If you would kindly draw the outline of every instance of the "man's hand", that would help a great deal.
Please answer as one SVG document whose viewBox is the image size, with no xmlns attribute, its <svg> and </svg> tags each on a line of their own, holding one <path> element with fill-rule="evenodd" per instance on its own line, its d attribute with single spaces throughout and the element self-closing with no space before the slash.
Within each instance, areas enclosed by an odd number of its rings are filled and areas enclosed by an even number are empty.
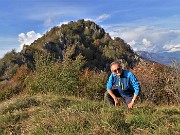
<svg viewBox="0 0 180 135">
<path fill-rule="evenodd" d="M 115 106 L 118 106 L 119 105 L 119 101 L 116 97 L 114 100 L 115 104 Z"/>
<path fill-rule="evenodd" d="M 133 108 L 134 102 L 136 100 L 137 96 L 135 93 L 131 101 L 128 105 L 128 108 Z"/>
<path fill-rule="evenodd" d="M 133 108 L 134 101 L 132 101 L 128 104 L 128 108 Z"/>
<path fill-rule="evenodd" d="M 116 97 L 112 91 L 113 90 L 108 90 L 108 92 L 114 100 L 115 104 L 115 106 L 118 106 L 119 105 L 119 101 L 117 97 Z"/>
</svg>

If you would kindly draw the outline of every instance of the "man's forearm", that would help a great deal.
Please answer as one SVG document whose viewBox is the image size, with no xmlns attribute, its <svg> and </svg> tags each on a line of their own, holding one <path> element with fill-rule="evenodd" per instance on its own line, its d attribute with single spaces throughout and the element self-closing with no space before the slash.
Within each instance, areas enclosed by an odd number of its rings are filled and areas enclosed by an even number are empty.
<svg viewBox="0 0 180 135">
<path fill-rule="evenodd" d="M 116 97 L 112 91 L 113 90 L 108 90 L 108 92 L 110 95 L 114 100 L 115 106 L 119 105 L 119 101 L 117 97 Z"/>
<path fill-rule="evenodd" d="M 132 108 L 134 104 L 135 99 L 136 101 L 137 95 L 135 93 L 131 101 L 128 105 L 128 108 Z"/>
<path fill-rule="evenodd" d="M 131 102 L 134 102 L 136 99 L 138 95 L 136 94 L 134 94 L 134 95 Z"/>
<path fill-rule="evenodd" d="M 112 91 L 113 90 L 107 90 L 108 92 L 114 100 L 117 99 L 117 98 Z"/>
</svg>

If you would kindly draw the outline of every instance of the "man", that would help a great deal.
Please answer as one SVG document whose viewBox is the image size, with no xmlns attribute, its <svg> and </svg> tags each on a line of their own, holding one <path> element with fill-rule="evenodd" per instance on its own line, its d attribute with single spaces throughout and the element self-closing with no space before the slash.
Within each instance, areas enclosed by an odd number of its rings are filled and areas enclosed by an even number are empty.
<svg viewBox="0 0 180 135">
<path fill-rule="evenodd" d="M 107 100 L 109 104 L 117 106 L 119 103 L 118 97 L 122 97 L 125 101 L 126 105 L 128 108 L 132 108 L 137 97 L 140 91 L 140 86 L 137 79 L 136 78 L 133 73 L 126 70 L 122 70 L 122 68 L 118 62 L 112 62 L 110 66 L 111 72 L 112 72 L 110 76 L 109 77 L 106 88 L 107 91 L 105 93 L 105 100 Z M 115 87 L 115 89 L 112 88 Z"/>
</svg>

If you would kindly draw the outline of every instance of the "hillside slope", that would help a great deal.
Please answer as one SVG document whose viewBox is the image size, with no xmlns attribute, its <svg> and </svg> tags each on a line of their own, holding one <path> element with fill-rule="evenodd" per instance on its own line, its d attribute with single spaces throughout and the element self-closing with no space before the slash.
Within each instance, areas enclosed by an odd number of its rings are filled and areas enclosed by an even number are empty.
<svg viewBox="0 0 180 135">
<path fill-rule="evenodd" d="M 35 41 L 30 45 L 25 45 L 22 51 L 18 53 L 13 50 L 5 55 L 5 57 L 0 60 L 0 101 L 5 100 L 22 93 L 31 93 L 35 94 L 40 93 L 50 93 L 73 95 L 80 97 L 86 97 L 95 100 L 102 100 L 105 87 L 109 73 L 109 65 L 112 61 L 116 60 L 120 61 L 122 65 L 125 69 L 133 71 L 137 77 L 142 87 L 140 98 L 142 102 L 148 101 L 157 104 L 179 104 L 180 102 L 179 95 L 180 97 L 179 76 L 179 70 L 174 68 L 168 67 L 158 63 L 151 62 L 139 57 L 124 40 L 119 37 L 113 39 L 98 25 L 91 21 L 84 21 L 83 19 L 76 22 L 70 22 L 59 27 L 57 26 L 48 31 L 40 38 Z"/>
<path fill-rule="evenodd" d="M 104 29 L 99 26 L 93 22 L 89 21 L 79 20 L 76 22 L 70 22 L 66 25 L 64 24 L 60 27 L 54 27 L 40 38 L 33 42 L 30 46 L 24 45 L 23 49 L 19 54 L 14 51 L 7 53 L 4 58 L 0 62 L 0 67 L 1 71 L 0 75 L 1 79 L 4 74 L 10 70 L 16 65 L 20 66 L 24 64 L 28 64 L 29 68 L 34 68 L 34 57 L 35 53 L 49 53 L 55 58 L 61 61 L 63 58 L 63 54 L 67 47 L 71 46 L 76 45 L 75 56 L 81 53 L 87 60 L 87 67 L 92 68 L 97 68 L 103 70 L 107 67 L 105 66 L 110 63 L 114 59 L 118 59 L 122 61 L 128 67 L 132 67 L 138 60 L 138 55 L 135 54 L 128 44 L 127 44 L 120 38 L 111 39 L 108 33 L 105 33 Z"/>
</svg>

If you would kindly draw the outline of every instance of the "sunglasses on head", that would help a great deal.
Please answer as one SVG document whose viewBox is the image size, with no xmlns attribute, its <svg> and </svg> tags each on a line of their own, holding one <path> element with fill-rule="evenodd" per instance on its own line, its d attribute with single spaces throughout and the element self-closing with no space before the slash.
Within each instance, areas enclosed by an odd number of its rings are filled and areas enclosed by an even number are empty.
<svg viewBox="0 0 180 135">
<path fill-rule="evenodd" d="M 114 70 L 112 71 L 114 72 L 120 71 L 120 69 L 122 68 L 118 68 Z"/>
</svg>

